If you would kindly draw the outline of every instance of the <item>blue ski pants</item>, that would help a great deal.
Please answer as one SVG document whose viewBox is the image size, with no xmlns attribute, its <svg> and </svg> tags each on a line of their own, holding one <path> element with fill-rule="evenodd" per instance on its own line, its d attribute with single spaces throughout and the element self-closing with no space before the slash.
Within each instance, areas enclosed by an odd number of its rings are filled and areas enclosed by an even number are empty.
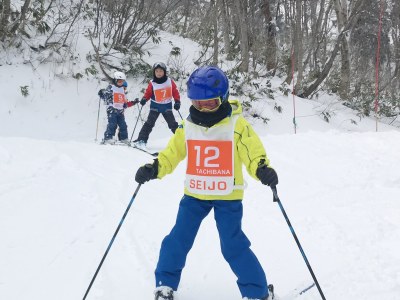
<svg viewBox="0 0 400 300">
<path fill-rule="evenodd" d="M 264 271 L 258 260 L 250 248 L 251 243 L 242 230 L 241 223 L 243 212 L 242 200 L 229 201 L 219 200 L 208 201 L 200 200 L 190 196 L 184 195 L 180 203 L 176 221 L 176 223 L 169 234 L 164 239 L 161 246 L 158 263 L 155 272 L 156 286 L 168 286 L 177 291 L 180 280 L 182 271 L 185 265 L 187 255 L 193 245 L 197 233 L 202 221 L 213 208 L 214 210 L 214 216 L 219 235 L 221 249 L 223 256 L 230 266 L 237 278 L 237 284 L 243 297 L 254 298 L 262 298 L 268 295 L 268 285 Z"/>
<path fill-rule="evenodd" d="M 119 127 L 119 131 L 118 138 L 119 140 L 123 140 L 128 138 L 127 124 L 126 123 L 124 115 L 124 110 L 118 110 L 112 107 L 108 107 L 107 110 L 108 123 L 107 128 L 104 135 L 104 139 L 106 140 L 111 139 L 114 137 L 117 127 Z"/>
</svg>

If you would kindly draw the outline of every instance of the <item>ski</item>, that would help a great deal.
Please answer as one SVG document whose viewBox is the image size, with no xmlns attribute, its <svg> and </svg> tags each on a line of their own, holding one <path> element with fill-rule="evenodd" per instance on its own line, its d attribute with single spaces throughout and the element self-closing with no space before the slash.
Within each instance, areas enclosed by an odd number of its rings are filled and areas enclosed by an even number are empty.
<svg viewBox="0 0 400 300">
<path fill-rule="evenodd" d="M 148 154 L 154 157 L 158 157 L 159 152 L 151 152 L 137 147 L 133 145 L 131 145 L 129 146 L 135 149 L 139 150 Z"/>
<path fill-rule="evenodd" d="M 125 146 L 133 148 L 141 151 L 150 155 L 154 157 L 157 157 L 159 153 L 160 152 L 151 152 L 147 150 L 139 148 L 132 144 L 127 144 L 119 142 L 116 142 L 112 144 L 105 144 L 104 142 L 100 142 L 100 145 L 104 145 L 119 146 Z"/>
<path fill-rule="evenodd" d="M 129 146 L 131 145 L 127 144 L 117 141 L 112 142 L 114 143 L 106 143 L 103 141 L 102 141 L 98 144 L 102 145 L 106 145 L 117 146 Z"/>
<path fill-rule="evenodd" d="M 309 290 L 316 285 L 314 284 L 316 283 L 312 283 L 312 284 L 305 288 L 299 292 L 299 295 L 301 295 L 308 291 Z"/>
<path fill-rule="evenodd" d="M 301 286 L 297 288 L 296 288 L 291 292 L 285 296 L 277 298 L 275 299 L 284 300 L 290 300 L 295 299 L 300 296 L 304 294 L 310 290 L 314 287 L 315 287 L 315 283 L 311 283 L 311 284 Z"/>
</svg>

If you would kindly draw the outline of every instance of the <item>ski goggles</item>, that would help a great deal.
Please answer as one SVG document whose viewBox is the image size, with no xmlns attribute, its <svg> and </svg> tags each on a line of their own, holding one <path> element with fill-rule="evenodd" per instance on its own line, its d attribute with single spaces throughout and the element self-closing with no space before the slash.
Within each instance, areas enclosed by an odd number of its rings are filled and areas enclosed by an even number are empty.
<svg viewBox="0 0 400 300">
<path fill-rule="evenodd" d="M 222 101 L 220 97 L 215 98 L 205 99 L 197 100 L 191 99 L 192 105 L 198 110 L 202 112 L 215 112 L 219 107 L 222 103 Z"/>
<path fill-rule="evenodd" d="M 164 63 L 160 62 L 157 62 L 153 65 L 153 69 L 160 68 L 164 69 L 165 70 L 166 70 L 166 66 Z"/>
<path fill-rule="evenodd" d="M 118 86 L 123 86 L 125 82 L 125 80 L 123 79 L 118 79 L 117 78 L 116 83 Z"/>
</svg>

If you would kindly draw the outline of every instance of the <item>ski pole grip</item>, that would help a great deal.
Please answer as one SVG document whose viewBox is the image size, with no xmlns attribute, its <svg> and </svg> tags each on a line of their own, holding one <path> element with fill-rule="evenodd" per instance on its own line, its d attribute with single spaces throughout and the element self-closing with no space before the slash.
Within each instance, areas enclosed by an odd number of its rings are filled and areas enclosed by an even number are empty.
<svg viewBox="0 0 400 300">
<path fill-rule="evenodd" d="M 271 186 L 271 189 L 273 193 L 273 202 L 279 202 L 280 200 L 278 195 L 276 186 Z"/>
</svg>

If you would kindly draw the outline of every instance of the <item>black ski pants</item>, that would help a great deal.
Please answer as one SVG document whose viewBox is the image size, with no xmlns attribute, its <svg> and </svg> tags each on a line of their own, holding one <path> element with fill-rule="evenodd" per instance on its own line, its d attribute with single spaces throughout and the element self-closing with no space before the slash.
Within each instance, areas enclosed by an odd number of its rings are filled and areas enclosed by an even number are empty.
<svg viewBox="0 0 400 300">
<path fill-rule="evenodd" d="M 172 112 L 172 110 L 168 110 L 162 113 L 161 113 L 156 110 L 150 110 L 148 117 L 142 128 L 139 133 L 138 139 L 136 140 L 141 140 L 145 142 L 146 143 L 153 128 L 160 114 L 162 114 L 164 118 L 167 123 L 169 128 L 172 132 L 173 133 L 175 133 L 175 131 L 178 127 L 178 125 Z"/>
</svg>

